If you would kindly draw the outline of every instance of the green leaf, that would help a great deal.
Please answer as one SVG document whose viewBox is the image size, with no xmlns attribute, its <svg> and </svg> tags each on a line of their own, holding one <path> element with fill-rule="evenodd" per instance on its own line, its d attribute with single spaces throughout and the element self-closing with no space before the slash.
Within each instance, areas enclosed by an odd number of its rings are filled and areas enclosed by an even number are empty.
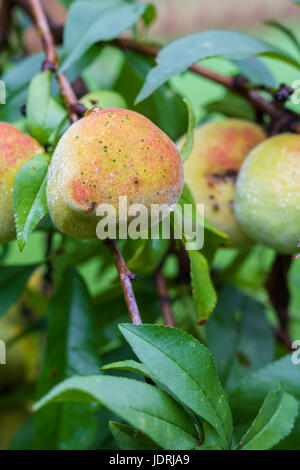
<svg viewBox="0 0 300 470">
<path fill-rule="evenodd" d="M 239 450 L 269 450 L 290 433 L 293 427 L 298 411 L 298 403 L 294 397 L 280 390 L 276 390 L 269 393 L 265 399 L 257 417 L 256 417 L 251 426 L 241 440 L 238 446 Z"/>
<path fill-rule="evenodd" d="M 49 162 L 49 156 L 45 153 L 34 157 L 24 164 L 17 173 L 14 184 L 14 197 L 13 202 L 15 222 L 20 251 L 22 251 L 30 235 L 40 221 L 47 215 L 48 211 L 46 196 L 46 185 Z"/>
<path fill-rule="evenodd" d="M 187 110 L 182 98 L 167 84 L 160 87 L 146 100 L 136 106 L 134 102 L 137 94 L 143 84 L 148 73 L 155 62 L 128 51 L 125 55 L 126 60 L 118 80 L 114 88 L 125 97 L 129 107 L 146 116 L 160 128 L 174 141 L 183 135 L 186 131 L 188 121 Z"/>
<path fill-rule="evenodd" d="M 274 28 L 285 34 L 285 36 L 287 36 L 295 47 L 298 52 L 300 52 L 300 43 L 296 35 L 292 30 L 281 24 L 275 21 L 266 21 L 265 23 L 266 25 Z"/>
<path fill-rule="evenodd" d="M 61 66 L 60 72 L 65 71 L 76 61 L 80 59 L 93 44 L 100 41 L 108 41 L 114 39 L 127 29 L 131 27 L 140 17 L 145 12 L 146 6 L 135 3 L 127 3 L 120 0 L 102 0 L 101 2 L 89 1 L 78 1 L 73 4 L 69 10 L 64 35 L 64 50 L 66 57 Z"/>
<path fill-rule="evenodd" d="M 230 238 L 225 234 L 204 218 L 204 227 L 203 240 L 202 255 L 206 258 L 209 263 L 211 263 L 216 252 L 220 245 L 225 245 Z M 185 219 L 191 219 L 190 223 L 192 222 L 193 229 L 197 226 L 198 238 L 198 244 L 201 244 L 200 234 L 203 216 L 197 211 L 197 207 L 191 192 L 188 186 L 184 184 L 180 199 L 178 203 L 181 207 Z M 185 238 L 187 237 L 182 232 L 182 241 L 186 244 L 191 242 Z M 192 251 L 189 248 L 188 251 Z"/>
<path fill-rule="evenodd" d="M 222 98 L 216 101 L 211 102 L 205 105 L 205 109 L 207 113 L 219 113 L 224 115 L 228 117 L 235 117 L 253 121 L 255 120 L 255 112 L 252 106 L 247 100 L 242 97 L 231 91 L 227 91 Z"/>
<path fill-rule="evenodd" d="M 230 401 L 234 414 L 236 424 L 246 423 L 255 417 L 265 398 L 268 393 L 273 390 L 276 384 L 281 384 L 283 390 L 292 395 L 298 400 L 300 400 L 300 365 L 295 365 L 292 361 L 292 355 L 288 355 L 272 363 L 252 374 L 248 378 L 243 380 L 239 386 L 234 389 L 230 396 Z"/>
<path fill-rule="evenodd" d="M 43 145 L 49 142 L 52 133 L 55 132 L 66 116 L 66 112 L 51 96 L 51 71 L 46 71 L 37 74 L 31 81 L 29 87 L 29 91 L 26 110 L 28 127 L 32 136 L 36 138 Z"/>
<path fill-rule="evenodd" d="M 276 82 L 270 70 L 261 60 L 255 57 L 251 57 L 246 59 L 238 60 L 233 61 L 243 75 L 254 84 L 259 84 L 259 85 L 263 84 L 270 87 L 276 87 Z"/>
<path fill-rule="evenodd" d="M 29 91 L 27 102 L 26 112 L 28 125 L 30 132 L 40 143 L 45 144 L 48 136 L 45 134 L 44 130 L 51 94 L 51 71 L 46 71 L 37 74 L 30 82 Z"/>
<path fill-rule="evenodd" d="M 230 409 L 224 392 L 217 376 L 215 365 L 212 357 L 208 350 L 197 340 L 183 331 L 178 329 L 155 325 L 139 325 L 121 324 L 120 330 L 138 357 L 157 378 L 172 394 L 176 398 L 193 411 L 209 422 L 219 435 L 225 448 L 230 446 L 232 431 L 232 422 Z"/>
<path fill-rule="evenodd" d="M 28 91 L 28 84 L 34 75 L 39 72 L 41 64 L 44 57 L 42 52 L 24 59 L 17 63 L 0 78 L 6 83 L 6 94 L 7 102 L 5 106 L 0 106 L 0 120 L 8 122 L 14 122 L 22 117 L 20 110 L 20 107 L 26 103 Z"/>
<path fill-rule="evenodd" d="M 143 12 L 142 18 L 144 22 L 147 27 L 151 26 L 151 25 L 155 20 L 157 16 L 157 13 L 156 8 L 154 4 L 148 4 L 146 8 L 144 14 Z"/>
<path fill-rule="evenodd" d="M 52 387 L 66 378 L 78 374 L 90 374 L 98 371 L 100 365 L 96 353 L 94 330 L 92 321 L 93 311 L 90 298 L 86 287 L 80 276 L 73 270 L 67 270 L 61 285 L 51 302 L 48 315 L 49 321 L 48 341 L 37 393 L 38 398 L 45 395 Z M 42 410 L 35 416 L 35 448 L 40 449 L 84 449 L 90 446 L 97 431 L 96 422 L 93 416 L 93 407 L 88 404 L 76 405 L 72 403 L 59 404 L 51 408 Z"/>
<path fill-rule="evenodd" d="M 147 377 L 151 377 L 151 373 L 145 365 L 133 360 L 126 360 L 124 361 L 120 361 L 109 364 L 107 364 L 101 367 L 102 372 L 103 371 L 108 370 L 123 370 L 132 372 L 143 375 L 143 376 Z"/>
<path fill-rule="evenodd" d="M 208 445 L 204 445 L 196 448 L 195 450 L 208 451 L 223 450 L 222 447 L 219 446 L 215 444 L 206 444 Z"/>
<path fill-rule="evenodd" d="M 152 273 L 161 262 L 168 251 L 170 244 L 170 240 L 164 239 L 151 239 L 150 237 L 147 239 L 142 239 L 134 240 L 128 239 L 125 244 L 122 251 L 127 263 L 128 268 L 138 275 L 144 275 L 148 273 Z"/>
<path fill-rule="evenodd" d="M 193 294 L 193 298 L 198 318 L 199 323 L 207 321 L 210 314 L 216 305 L 217 295 L 212 282 L 208 263 L 204 256 L 199 251 L 188 251 L 191 265 L 191 277 Z"/>
<path fill-rule="evenodd" d="M 86 377 L 74 377 L 66 380 L 53 389 L 35 405 L 35 409 L 39 409 L 47 404 L 57 401 L 97 402 L 102 404 L 140 431 L 144 433 L 157 444 L 167 450 L 187 450 L 195 446 L 196 440 L 196 434 L 195 429 L 188 415 L 176 401 L 164 392 L 153 386 L 127 378 L 96 375 Z"/>
<path fill-rule="evenodd" d="M 298 402 L 298 415 L 291 433 L 284 439 L 278 444 L 276 446 L 273 450 L 299 450 L 300 434 L 300 402 Z"/>
<path fill-rule="evenodd" d="M 172 42 L 161 50 L 157 57 L 157 61 L 158 65 L 149 72 L 145 83 L 136 100 L 137 103 L 145 99 L 155 90 L 169 79 L 187 70 L 193 64 L 198 61 L 211 57 L 219 56 L 233 60 L 239 60 L 248 58 L 257 55 L 268 55 L 280 59 L 293 65 L 299 68 L 299 64 L 295 60 L 279 49 L 250 35 L 233 31 L 205 31 L 207 32 L 198 33 L 181 38 Z"/>
<path fill-rule="evenodd" d="M 0 266 L 0 316 L 4 314 L 13 303 L 18 300 L 24 289 L 26 285 L 29 278 L 37 266 L 29 265 L 31 266 Z"/>
<path fill-rule="evenodd" d="M 110 430 L 118 445 L 121 450 L 157 450 L 158 446 L 145 435 L 141 432 L 127 425 L 111 421 L 109 425 Z"/>
<path fill-rule="evenodd" d="M 195 115 L 191 106 L 188 100 L 186 99 L 183 100 L 186 105 L 188 112 L 188 127 L 186 135 L 185 140 L 182 147 L 181 148 L 180 152 L 183 162 L 185 162 L 191 153 L 193 148 L 194 138 L 194 131 L 196 120 Z"/>
<path fill-rule="evenodd" d="M 216 308 L 207 325 L 207 345 L 214 356 L 219 374 L 223 384 L 228 389 L 233 389 L 240 383 L 242 379 L 251 373 L 273 361 L 274 357 L 274 336 L 266 319 L 266 314 L 264 306 L 258 303 L 243 293 L 233 286 L 228 285 L 221 290 Z"/>
</svg>

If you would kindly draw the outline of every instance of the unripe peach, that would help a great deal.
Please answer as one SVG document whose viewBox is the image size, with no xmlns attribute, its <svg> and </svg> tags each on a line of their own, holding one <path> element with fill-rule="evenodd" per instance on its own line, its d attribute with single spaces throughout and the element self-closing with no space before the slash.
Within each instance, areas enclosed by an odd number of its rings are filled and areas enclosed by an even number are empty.
<svg viewBox="0 0 300 470">
<path fill-rule="evenodd" d="M 15 177 L 18 171 L 24 163 L 37 154 L 43 152 L 43 149 L 36 140 L 20 131 L 10 124 L 2 122 L 0 124 L 0 242 L 8 242 L 16 237 L 13 212 L 13 189 Z"/>
<path fill-rule="evenodd" d="M 101 204 L 110 204 L 115 207 L 118 221 L 119 196 L 127 196 L 128 204 L 144 204 L 150 213 L 150 204 L 167 204 L 171 208 L 179 199 L 183 183 L 183 167 L 180 155 L 176 147 L 166 134 L 144 116 L 135 112 L 118 108 L 101 109 L 95 108 L 69 128 L 58 143 L 50 165 L 47 190 L 48 205 L 53 222 L 61 232 L 81 239 L 96 238 L 96 227 L 99 219 L 96 215 L 96 208 Z"/>
<path fill-rule="evenodd" d="M 101 90 L 97 91 L 91 92 L 81 97 L 80 102 L 88 109 L 92 108 L 96 106 L 102 108 L 111 108 L 115 107 L 120 108 L 127 108 L 127 104 L 123 96 L 116 92 L 111 90 Z"/>
<path fill-rule="evenodd" d="M 297 251 L 297 246 L 300 235 L 300 135 L 283 134 L 268 139 L 252 151 L 243 164 L 237 182 L 237 187 L 235 201 L 235 209 L 237 216 L 245 231 L 254 239 L 273 248 L 282 253 L 292 253 Z"/>
<path fill-rule="evenodd" d="M 230 237 L 232 247 L 242 247 L 252 243 L 244 232 L 236 218 L 233 206 L 236 179 L 241 165 L 249 152 L 253 148 L 266 138 L 264 131 L 256 124 L 242 120 L 232 119 L 217 121 L 207 123 L 197 128 L 194 135 L 194 145 L 192 153 L 184 164 L 185 179 L 197 204 L 204 204 L 205 218 Z"/>
</svg>

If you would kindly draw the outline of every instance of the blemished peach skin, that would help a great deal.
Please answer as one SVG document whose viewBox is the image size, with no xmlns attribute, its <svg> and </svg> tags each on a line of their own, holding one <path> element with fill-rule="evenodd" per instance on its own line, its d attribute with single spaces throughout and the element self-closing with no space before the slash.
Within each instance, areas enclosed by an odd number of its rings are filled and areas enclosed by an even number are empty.
<svg viewBox="0 0 300 470">
<path fill-rule="evenodd" d="M 13 193 L 14 181 L 17 173 L 24 163 L 37 154 L 42 153 L 43 149 L 37 141 L 30 136 L 20 131 L 10 124 L 4 122 L 0 122 L 0 242 L 5 243 L 10 241 L 16 238 L 16 235 L 13 212 Z"/>
<path fill-rule="evenodd" d="M 234 208 L 235 183 L 240 167 L 250 151 L 265 139 L 266 135 L 263 129 L 254 123 L 236 119 L 229 119 L 222 121 L 216 121 L 207 123 L 195 129 L 193 151 L 184 164 L 185 179 L 197 204 L 204 204 L 205 218 L 229 236 L 233 247 L 245 247 L 252 243 L 242 228 L 235 215 Z"/>
<path fill-rule="evenodd" d="M 171 208 L 178 200 L 181 194 L 183 183 L 183 164 L 177 148 L 167 135 L 143 115 L 129 110 L 117 108 L 102 109 L 94 108 L 83 118 L 73 124 L 66 132 L 58 143 L 50 165 L 47 190 L 48 205 L 53 222 L 61 232 L 82 239 L 96 238 L 96 228 L 99 218 L 96 214 L 97 207 L 102 203 L 114 205 L 118 218 L 119 196 L 127 196 L 128 205 L 141 203 L 145 205 L 150 213 L 151 204 L 168 204 Z"/>
</svg>

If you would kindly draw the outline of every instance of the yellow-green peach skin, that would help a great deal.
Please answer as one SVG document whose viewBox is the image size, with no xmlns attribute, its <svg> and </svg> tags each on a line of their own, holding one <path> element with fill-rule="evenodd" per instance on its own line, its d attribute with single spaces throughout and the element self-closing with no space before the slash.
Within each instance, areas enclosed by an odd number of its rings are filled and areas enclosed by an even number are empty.
<svg viewBox="0 0 300 470">
<path fill-rule="evenodd" d="M 216 121 L 204 124 L 195 130 L 193 151 L 184 164 L 185 181 L 188 185 L 193 195 L 195 202 L 199 204 L 204 204 L 205 218 L 229 236 L 233 247 L 242 247 L 250 245 L 251 241 L 241 227 L 235 215 L 233 206 L 236 180 L 241 165 L 251 149 L 252 149 L 266 138 L 264 131 L 256 124 L 242 120 L 232 119 L 221 121 Z"/>
<path fill-rule="evenodd" d="M 101 90 L 97 91 L 91 92 L 83 96 L 79 101 L 88 109 L 92 108 L 96 106 L 103 108 L 110 108 L 114 107 L 121 108 L 127 108 L 127 104 L 123 96 L 118 93 L 114 91 L 108 90 Z"/>
<path fill-rule="evenodd" d="M 43 149 L 36 140 L 20 131 L 10 124 L 4 122 L 0 122 L 0 242 L 5 243 L 15 239 L 16 235 L 13 212 L 13 193 L 14 181 L 17 173 L 23 164 L 35 155 L 43 152 Z"/>
<path fill-rule="evenodd" d="M 245 231 L 256 240 L 282 253 L 292 253 L 297 251 L 297 244 L 300 237 L 300 135 L 283 134 L 268 139 L 252 151 L 243 164 L 237 182 L 237 187 L 235 201 L 235 209 L 237 216 Z"/>
<path fill-rule="evenodd" d="M 86 116 L 72 125 L 63 136 L 57 146 L 51 162 L 48 177 L 47 196 L 50 213 L 54 223 L 61 232 L 82 239 L 96 238 L 96 228 L 99 218 L 96 214 L 97 207 L 101 204 L 110 204 L 115 207 L 118 219 L 119 196 L 127 196 L 128 205 L 141 203 L 145 205 L 150 213 L 151 204 L 168 204 L 171 209 L 180 197 L 183 183 L 183 167 L 180 155 L 175 145 L 165 133 L 145 117 L 135 112 L 118 108 L 100 109 L 96 108 L 88 112 Z"/>
</svg>

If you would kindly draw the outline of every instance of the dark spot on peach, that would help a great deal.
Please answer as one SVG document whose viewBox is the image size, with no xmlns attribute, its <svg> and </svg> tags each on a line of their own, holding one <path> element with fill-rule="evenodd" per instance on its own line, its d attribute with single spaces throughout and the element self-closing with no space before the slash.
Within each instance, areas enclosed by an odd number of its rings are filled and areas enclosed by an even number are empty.
<svg viewBox="0 0 300 470">
<path fill-rule="evenodd" d="M 227 172 L 220 174 L 222 173 L 213 173 L 212 176 L 214 179 L 225 182 L 229 180 L 230 180 L 234 182 L 236 181 L 238 173 L 236 169 L 231 168 L 227 170 L 225 171 Z"/>
</svg>

